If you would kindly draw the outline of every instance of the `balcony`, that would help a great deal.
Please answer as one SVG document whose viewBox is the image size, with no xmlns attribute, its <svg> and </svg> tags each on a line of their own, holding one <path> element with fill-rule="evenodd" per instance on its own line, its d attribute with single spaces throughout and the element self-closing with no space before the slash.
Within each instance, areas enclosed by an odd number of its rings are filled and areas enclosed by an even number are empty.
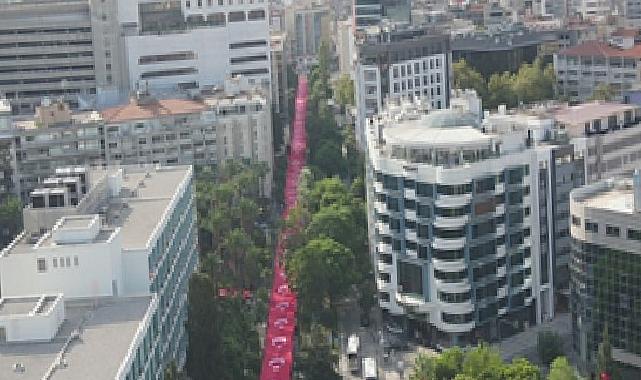
<svg viewBox="0 0 641 380">
<path fill-rule="evenodd" d="M 406 199 L 416 199 L 416 193 L 415 189 L 406 189 L 408 188 L 404 189 L 404 195 Z"/>
<path fill-rule="evenodd" d="M 449 323 L 441 322 L 440 327 L 441 330 L 445 332 L 452 333 L 460 333 L 469 332 L 473 330 L 475 326 L 475 321 L 471 321 L 471 322 L 460 324 L 453 324 Z"/>
<path fill-rule="evenodd" d="M 408 219 L 412 220 L 416 220 L 417 219 L 417 215 L 415 210 L 409 209 L 405 209 L 405 217 Z"/>
<path fill-rule="evenodd" d="M 390 282 L 385 281 L 380 279 L 377 279 L 377 287 L 378 291 L 385 292 L 391 292 L 395 290 L 393 284 Z"/>
<path fill-rule="evenodd" d="M 498 236 L 505 235 L 505 225 L 503 224 L 498 224 L 496 230 L 496 235 Z"/>
<path fill-rule="evenodd" d="M 416 250 L 412 249 L 406 249 L 405 253 L 407 257 L 413 258 L 414 259 L 418 259 L 418 253 Z"/>
<path fill-rule="evenodd" d="M 467 266 L 465 259 L 451 261 L 449 260 L 440 260 L 433 257 L 432 262 L 434 268 L 440 271 L 449 272 L 458 272 L 464 270 Z"/>
<path fill-rule="evenodd" d="M 450 239 L 439 238 L 435 237 L 432 243 L 432 247 L 436 249 L 461 249 L 465 247 L 466 241 L 465 237 L 460 238 Z"/>
<path fill-rule="evenodd" d="M 460 227 L 468 223 L 470 218 L 468 214 L 456 217 L 443 217 L 437 216 L 434 220 L 434 227 L 447 228 Z"/>
<path fill-rule="evenodd" d="M 382 222 L 378 221 L 380 222 L 376 222 L 376 228 L 378 229 L 379 233 L 379 234 L 386 235 L 391 235 L 389 224 Z"/>
<path fill-rule="evenodd" d="M 393 250 L 391 244 L 389 244 L 382 242 L 378 242 L 377 245 L 378 251 L 379 253 L 390 254 L 390 256 L 393 252 Z"/>
<path fill-rule="evenodd" d="M 388 264 L 384 262 L 379 261 L 377 264 L 377 268 L 379 272 L 388 273 L 390 274 L 393 273 L 394 269 L 394 265 L 392 264 Z"/>
<path fill-rule="evenodd" d="M 504 298 L 507 296 L 508 292 L 508 288 L 506 285 L 505 287 L 499 288 L 497 290 L 497 298 Z"/>
<path fill-rule="evenodd" d="M 416 241 L 418 240 L 416 231 L 407 229 L 405 231 L 405 235 L 406 239 Z"/>
<path fill-rule="evenodd" d="M 459 282 L 447 282 L 439 279 L 435 279 L 436 286 L 439 290 L 450 293 L 461 293 L 466 292 L 471 290 L 471 285 L 467 279 L 462 280 Z"/>
<path fill-rule="evenodd" d="M 497 194 L 501 194 L 505 192 L 505 184 L 503 183 L 497 183 L 495 186 L 495 193 Z"/>
<path fill-rule="evenodd" d="M 441 311 L 452 314 L 467 314 L 473 312 L 475 307 L 470 301 L 459 303 L 451 303 L 439 301 L 439 303 L 441 306 Z"/>
<path fill-rule="evenodd" d="M 462 194 L 458 195 L 439 195 L 434 204 L 438 207 L 461 207 L 466 205 L 470 203 L 472 198 L 472 194 Z"/>
<path fill-rule="evenodd" d="M 506 256 L 506 250 L 505 246 L 498 246 L 496 249 L 496 254 L 497 258 L 507 257 Z"/>
<path fill-rule="evenodd" d="M 504 204 L 500 204 L 495 207 L 495 215 L 501 215 L 505 214 L 505 206 Z"/>
<path fill-rule="evenodd" d="M 374 182 L 374 186 L 373 186 L 376 193 L 383 193 L 385 192 L 383 187 L 383 183 L 379 182 Z"/>
<path fill-rule="evenodd" d="M 497 270 L 497 277 L 505 277 L 506 275 L 506 267 L 498 267 Z"/>
</svg>

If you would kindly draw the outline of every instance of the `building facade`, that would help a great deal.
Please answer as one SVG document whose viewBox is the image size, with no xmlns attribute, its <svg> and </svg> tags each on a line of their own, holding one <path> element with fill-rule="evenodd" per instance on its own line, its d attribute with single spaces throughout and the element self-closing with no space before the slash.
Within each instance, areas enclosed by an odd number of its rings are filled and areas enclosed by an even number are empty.
<svg viewBox="0 0 641 380">
<path fill-rule="evenodd" d="M 88 171 L 81 169 L 58 169 L 55 176 L 44 182 L 44 187 L 31 192 L 31 205 L 24 211 L 25 229 L 0 255 L 0 280 L 4 297 L 11 302 L 25 302 L 24 296 L 42 295 L 34 308 L 45 316 L 74 311 L 66 319 L 71 330 L 59 329 L 63 319 L 54 317 L 49 330 L 30 329 L 31 335 L 12 335 L 12 339 L 23 346 L 22 361 L 29 370 L 26 378 L 70 379 L 85 376 L 108 379 L 161 379 L 166 364 L 174 360 L 180 368 L 184 365 L 187 345 L 186 329 L 188 279 L 197 266 L 197 229 L 191 167 L 154 167 L 148 166 Z M 13 379 L 12 367 L 7 363 L 0 372 L 3 378 Z M 78 315 L 76 309 L 93 303 L 93 311 Z M 14 308 L 6 311 L 16 319 L 27 319 Z M 83 345 L 63 344 L 68 339 L 82 339 Z M 4 324 L 0 317 L 0 330 L 9 331 L 14 325 Z M 16 360 L 15 355 L 0 355 L 0 361 Z M 44 354 L 40 345 L 47 345 L 49 354 Z M 109 345 L 99 339 L 95 334 L 111 341 Z M 53 307 L 64 301 L 61 311 Z M 65 367 L 55 364 L 65 359 Z M 54 301 L 50 295 L 59 295 Z M 110 323 L 115 327 L 109 332 Z"/>
<path fill-rule="evenodd" d="M 137 1 L 118 2 L 120 7 L 118 16 L 124 41 L 125 56 L 127 61 L 129 90 L 141 89 L 153 92 L 169 92 L 222 85 L 227 77 L 241 75 L 247 77 L 252 84 L 263 85 L 270 89 L 271 75 L 269 22 L 267 15 L 269 5 L 263 0 L 252 2 L 234 1 L 188 0 L 158 1 L 141 0 Z"/>
<path fill-rule="evenodd" d="M 272 114 L 268 96 L 264 91 L 249 87 L 241 78 L 227 81 L 226 90 L 212 92 L 202 100 L 176 99 L 157 99 L 145 94 L 139 94 L 124 105 L 86 113 L 72 113 L 64 103 L 55 103 L 39 107 L 40 115 L 32 119 L 15 121 L 10 129 L 0 132 L 0 140 L 10 147 L 12 190 L 26 202 L 29 194 L 55 167 L 72 166 L 101 167 L 108 165 L 150 164 L 173 165 L 211 165 L 220 164 L 230 159 L 244 159 L 256 162 L 264 162 L 269 170 L 264 185 L 264 193 L 268 198 L 271 194 L 273 162 Z M 57 115 L 51 119 L 44 116 Z"/>
<path fill-rule="evenodd" d="M 365 138 L 367 118 L 371 117 L 382 110 L 387 99 L 409 99 L 420 98 L 426 100 L 433 109 L 443 109 L 449 107 L 451 66 L 451 55 L 449 37 L 431 29 L 416 27 L 394 27 L 387 29 L 378 29 L 371 33 L 363 33 L 356 42 L 357 57 L 354 82 L 357 114 L 356 121 L 356 137 L 361 146 L 366 146 Z"/>
<path fill-rule="evenodd" d="M 404 321 L 435 340 L 451 344 L 462 344 L 502 337 L 513 331 L 554 316 L 553 278 L 543 273 L 551 273 L 554 264 L 550 255 L 540 255 L 541 249 L 538 198 L 539 160 L 536 150 L 528 148 L 528 132 L 503 134 L 499 129 L 490 133 L 481 128 L 476 116 L 452 110 L 435 111 L 427 115 L 415 104 L 391 108 L 373 119 L 368 129 L 367 193 L 371 251 L 375 264 L 380 306 L 388 317 Z"/>
<path fill-rule="evenodd" d="M 641 80 L 639 69 L 641 62 L 641 45 L 637 44 L 634 37 L 619 38 L 615 35 L 612 41 L 608 43 L 600 41 L 588 41 L 561 51 L 554 55 L 554 65 L 559 94 L 573 101 L 585 101 L 591 97 L 595 89 L 600 86 L 609 86 L 616 97 L 620 97 L 621 92 L 629 89 L 638 87 Z"/>
<path fill-rule="evenodd" d="M 573 345 L 579 356 L 583 368 L 590 372 L 596 369 L 598 344 L 603 341 L 603 333 L 607 325 L 614 359 L 624 366 L 625 379 L 638 378 L 641 371 L 641 324 L 641 302 L 638 297 L 641 280 L 641 220 L 638 215 L 641 210 L 641 178 L 637 172 L 633 180 L 608 180 L 574 190 L 571 197 L 571 213 L 573 246 L 571 268 L 571 308 Z"/>
</svg>

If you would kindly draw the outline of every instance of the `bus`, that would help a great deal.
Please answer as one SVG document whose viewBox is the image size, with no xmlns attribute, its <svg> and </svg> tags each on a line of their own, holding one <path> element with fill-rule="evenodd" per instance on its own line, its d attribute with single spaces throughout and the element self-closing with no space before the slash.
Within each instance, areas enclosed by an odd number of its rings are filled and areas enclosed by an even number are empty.
<svg viewBox="0 0 641 380">
<path fill-rule="evenodd" d="M 354 373 L 358 372 L 360 368 L 360 362 L 358 358 L 358 352 L 360 344 L 360 340 L 358 336 L 353 334 L 354 335 L 350 335 L 348 339 L 347 352 L 348 365 L 351 372 Z"/>
<path fill-rule="evenodd" d="M 364 380 L 377 380 L 377 370 L 376 359 L 374 358 L 369 357 L 367 358 L 363 358 L 362 361 L 362 376 Z"/>
</svg>

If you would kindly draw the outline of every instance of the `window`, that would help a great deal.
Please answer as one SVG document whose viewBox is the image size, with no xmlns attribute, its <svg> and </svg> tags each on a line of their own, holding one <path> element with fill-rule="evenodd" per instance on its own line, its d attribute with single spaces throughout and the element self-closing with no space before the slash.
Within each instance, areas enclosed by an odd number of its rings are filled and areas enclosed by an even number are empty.
<svg viewBox="0 0 641 380">
<path fill-rule="evenodd" d="M 66 257 L 65 259 L 65 263 L 67 267 L 70 267 L 71 266 L 71 262 L 70 257 Z"/>
<path fill-rule="evenodd" d="M 74 256 L 74 264 L 75 266 L 79 266 L 79 261 L 78 256 Z"/>
<path fill-rule="evenodd" d="M 585 222 L 585 231 L 594 233 L 598 233 L 598 224 L 587 220 Z"/>
<path fill-rule="evenodd" d="M 253 10 L 248 12 L 248 20 L 252 21 L 257 20 L 264 20 L 265 18 L 265 11 L 263 10 Z"/>
<path fill-rule="evenodd" d="M 58 262 L 57 258 L 53 258 L 53 267 L 56 268 L 58 267 Z"/>
<path fill-rule="evenodd" d="M 47 271 L 46 259 L 44 258 L 38 258 L 37 261 L 37 268 L 38 272 L 42 273 Z"/>
<path fill-rule="evenodd" d="M 233 22 L 241 22 L 246 20 L 245 17 L 245 12 L 243 11 L 235 11 L 233 12 L 229 12 L 228 16 L 228 20 L 230 23 Z"/>
<path fill-rule="evenodd" d="M 572 218 L 572 224 L 576 226 L 581 226 L 581 219 L 578 217 L 573 215 Z"/>
<path fill-rule="evenodd" d="M 606 226 L 606 236 L 613 237 L 620 237 L 620 228 L 615 226 L 607 225 Z"/>
<path fill-rule="evenodd" d="M 627 239 L 633 240 L 637 240 L 641 241 L 641 232 L 640 230 L 628 229 L 627 232 Z"/>
</svg>

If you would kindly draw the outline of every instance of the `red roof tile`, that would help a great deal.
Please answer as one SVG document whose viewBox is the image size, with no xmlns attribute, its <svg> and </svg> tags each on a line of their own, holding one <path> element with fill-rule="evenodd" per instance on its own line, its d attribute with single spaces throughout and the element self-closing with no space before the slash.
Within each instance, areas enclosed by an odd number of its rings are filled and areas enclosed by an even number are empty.
<svg viewBox="0 0 641 380">
<path fill-rule="evenodd" d="M 591 56 L 614 57 L 637 58 L 641 58 L 641 45 L 636 45 L 629 49 L 621 49 L 600 41 L 587 41 L 579 45 L 560 51 L 558 55 L 571 56 Z"/>
<path fill-rule="evenodd" d="M 125 105 L 105 109 L 101 113 L 104 120 L 109 123 L 113 123 L 134 120 L 151 119 L 163 116 L 198 113 L 208 108 L 202 103 L 190 100 L 180 99 L 164 99 L 150 102 L 149 104 L 138 104 L 131 102 Z"/>
</svg>

